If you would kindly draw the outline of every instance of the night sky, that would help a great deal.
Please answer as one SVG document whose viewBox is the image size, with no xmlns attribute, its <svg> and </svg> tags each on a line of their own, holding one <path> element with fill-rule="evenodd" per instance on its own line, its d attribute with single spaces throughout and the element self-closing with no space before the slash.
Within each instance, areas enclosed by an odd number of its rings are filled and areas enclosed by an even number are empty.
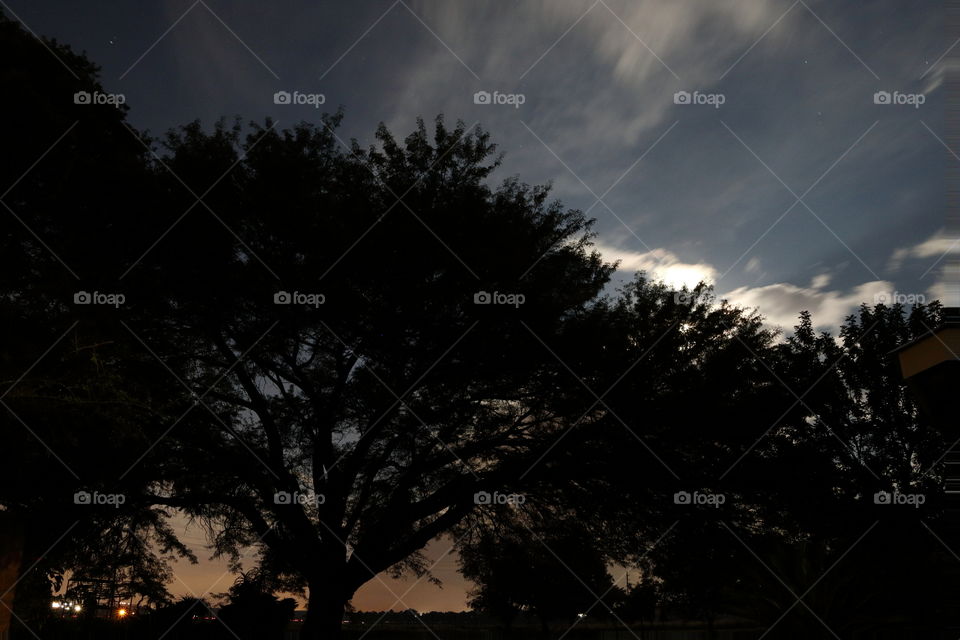
<svg viewBox="0 0 960 640">
<path fill-rule="evenodd" d="M 208 127 L 219 118 L 275 119 L 282 128 L 343 106 L 346 119 L 339 135 L 368 143 L 381 120 L 400 138 L 414 129 L 417 116 L 482 124 L 506 155 L 495 181 L 516 175 L 528 183 L 553 182 L 555 197 L 597 219 L 597 242 L 607 258 L 623 260 L 620 279 L 642 268 L 672 283 L 714 282 L 720 296 L 761 311 L 771 323 L 789 330 L 801 309 L 810 309 L 819 328 L 834 328 L 857 304 L 899 295 L 938 297 L 939 264 L 950 243 L 941 236 L 944 218 L 943 57 L 954 44 L 946 40 L 941 2 L 727 0 L 470 0 L 252 3 L 217 0 L 153 2 L 34 2 L 6 0 L 0 4 L 32 31 L 71 45 L 101 65 L 104 90 L 125 95 L 131 124 L 155 135 L 198 118 Z M 445 589 L 421 583 L 402 599 L 419 610 L 463 608 L 464 588 L 448 555 L 437 567 Z M 178 565 L 174 593 L 224 592 L 232 580 L 216 562 L 195 567 Z M 396 600 L 376 581 L 363 588 L 354 603 L 363 610 L 388 607 Z M 323 95 L 323 106 L 275 104 L 275 92 Z M 438 558 L 450 545 L 432 544 L 431 557 Z M 388 582 L 398 595 L 411 584 Z M 200 532 L 191 529 L 188 539 L 201 545 Z"/>
</svg>

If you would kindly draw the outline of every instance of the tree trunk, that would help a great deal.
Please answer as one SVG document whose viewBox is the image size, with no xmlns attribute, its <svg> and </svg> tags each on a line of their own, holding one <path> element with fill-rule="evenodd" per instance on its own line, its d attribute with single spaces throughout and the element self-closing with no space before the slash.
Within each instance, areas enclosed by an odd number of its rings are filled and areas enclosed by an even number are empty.
<svg viewBox="0 0 960 640">
<path fill-rule="evenodd" d="M 20 573 L 24 541 L 21 523 L 8 511 L 0 511 L 0 640 L 8 640 L 11 626 L 14 589 Z"/>
<path fill-rule="evenodd" d="M 550 637 L 550 630 L 548 620 L 545 616 L 540 616 L 540 623 L 541 627 L 540 631 L 541 639 L 548 640 Z"/>
<path fill-rule="evenodd" d="M 312 580 L 308 584 L 309 590 L 307 610 L 305 621 L 300 634 L 300 640 L 338 640 L 341 636 L 341 627 L 346 605 L 349 597 L 344 595 L 339 585 L 335 584 L 335 580 L 321 578 Z"/>
</svg>

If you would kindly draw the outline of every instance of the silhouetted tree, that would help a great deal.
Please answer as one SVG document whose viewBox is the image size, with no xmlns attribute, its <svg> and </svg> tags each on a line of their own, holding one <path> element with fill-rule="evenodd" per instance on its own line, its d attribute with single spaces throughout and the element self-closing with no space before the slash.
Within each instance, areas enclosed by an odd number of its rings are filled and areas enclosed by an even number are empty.
<svg viewBox="0 0 960 640">
<path fill-rule="evenodd" d="M 123 555 L 144 588 L 159 598 L 165 576 L 164 562 L 153 552 L 189 554 L 166 524 L 166 513 L 137 498 L 163 472 L 134 462 L 159 436 L 163 418 L 186 393 L 141 347 L 138 354 L 116 340 L 118 311 L 94 305 L 76 306 L 74 295 L 82 291 L 104 291 L 102 284 L 118 275 L 109 251 L 135 235 L 137 212 L 152 180 L 147 151 L 125 124 L 126 107 L 86 104 L 74 99 L 78 92 L 103 91 L 95 65 L 63 44 L 36 38 L 0 14 L 0 55 L 17 63 L 0 69 L 0 82 L 14 99 L 3 101 L 3 116 L 18 124 L 5 130 L 0 172 L 5 209 L 0 217 L 0 320 L 7 335 L 0 358 L 0 441 L 0 506 L 5 521 L 0 533 L 15 552 L 3 555 L 10 563 L 0 569 L 5 579 L 0 591 L 5 593 L 28 567 L 36 574 L 19 586 L 35 585 L 37 594 L 68 571 L 95 562 L 103 541 L 122 529 L 139 550 Z M 77 492 L 123 495 L 123 504 L 82 503 Z"/>
<path fill-rule="evenodd" d="M 16 395 L 8 395 L 4 434 L 23 464 L 4 467 L 24 490 L 4 488 L 3 504 L 18 513 L 56 514 L 67 528 L 71 509 L 41 508 L 40 500 L 68 501 L 79 487 L 126 495 L 128 508 L 157 502 L 183 508 L 219 527 L 218 549 L 262 541 L 275 563 L 310 586 L 310 611 L 305 635 L 334 634 L 349 596 L 374 573 L 394 566 L 424 570 L 416 552 L 474 508 L 474 491 L 499 487 L 547 446 L 559 420 L 543 400 L 561 366 L 541 343 L 556 344 L 570 318 L 583 311 L 605 284 L 611 269 L 589 250 L 589 220 L 548 200 L 548 190 L 511 179 L 492 189 L 486 181 L 498 163 L 486 133 L 437 123 L 432 140 L 423 124 L 401 144 L 381 127 L 376 148 L 341 148 L 335 131 L 339 115 L 279 133 L 270 123 L 243 139 L 240 128 L 188 126 L 166 137 L 163 161 L 154 158 L 155 142 L 125 125 L 125 109 L 73 100 L 77 91 L 102 91 L 94 64 L 62 47 L 56 49 L 68 70 L 13 23 L 3 20 L 5 55 L 24 64 L 5 68 L 4 82 L 23 98 L 10 102 L 8 116 L 19 123 L 6 141 L 3 171 L 12 216 L 4 216 L 3 312 L 24 340 L 6 362 Z M 73 304 L 79 291 L 123 293 L 122 308 Z M 52 475 L 27 483 L 29 466 L 83 479 L 64 482 Z M 302 304 L 297 292 L 324 295 L 326 303 L 314 309 Z M 33 439 L 34 435 L 64 460 L 59 469 Z M 290 292 L 293 305 L 273 304 L 281 290 Z M 35 368 L 29 364 L 50 344 L 56 345 Z"/>
<path fill-rule="evenodd" d="M 264 573 L 254 570 L 240 575 L 227 594 L 227 604 L 220 608 L 217 615 L 233 633 L 242 639 L 259 640 L 279 639 L 291 620 L 296 606 L 296 601 L 291 598 L 278 599 L 273 593 L 273 586 Z"/>
<path fill-rule="evenodd" d="M 170 431 L 183 463 L 182 476 L 156 493 L 156 500 L 183 507 L 222 526 L 221 547 L 262 542 L 279 565 L 310 587 L 305 637 L 336 635 L 345 604 L 360 585 L 387 568 L 425 569 L 417 552 L 475 508 L 474 492 L 498 489 L 519 476 L 552 442 L 563 417 L 547 403 L 564 368 L 551 352 L 572 339 L 565 328 L 591 304 L 612 271 L 589 246 L 589 220 L 548 200 L 548 190 L 510 179 L 494 190 L 485 182 L 498 163 L 487 134 L 437 122 L 432 136 L 423 124 L 401 144 L 381 126 L 375 148 L 342 147 L 335 132 L 340 116 L 331 116 L 317 126 L 304 124 L 287 131 L 256 127 L 247 137 L 222 124 L 209 133 L 192 124 L 169 136 L 164 164 L 177 176 L 159 174 L 170 193 L 159 213 L 172 221 L 194 202 L 179 180 L 201 194 L 215 214 L 186 216 L 131 272 L 130 278 L 151 295 L 130 306 L 142 321 L 134 330 L 205 402 L 193 412 L 205 427 Z"/>
<path fill-rule="evenodd" d="M 638 566 L 651 575 L 674 578 L 664 587 L 681 591 L 693 614 L 709 620 L 716 615 L 721 584 L 717 577 L 739 561 L 727 549 L 719 550 L 711 541 L 727 539 L 735 543 L 720 521 L 730 519 L 751 527 L 763 525 L 747 484 L 733 484 L 723 477 L 742 452 L 789 406 L 789 395 L 771 376 L 760 359 L 769 358 L 777 333 L 764 326 L 761 316 L 715 300 L 706 285 L 677 291 L 639 275 L 616 299 L 602 302 L 582 317 L 578 331 L 586 342 L 577 353 L 566 358 L 574 374 L 587 383 L 553 396 L 572 405 L 567 411 L 577 416 L 562 439 L 538 465 L 532 501 L 574 511 L 607 557 L 626 566 Z M 676 496 L 680 493 L 722 494 L 726 501 L 720 506 L 677 503 Z"/>
<path fill-rule="evenodd" d="M 645 624 L 655 620 L 657 609 L 662 600 L 659 587 L 656 581 L 647 576 L 643 576 L 640 581 L 625 589 L 623 597 L 616 608 L 617 614 L 626 623 L 639 623 L 641 639 L 645 637 Z"/>
<path fill-rule="evenodd" d="M 511 507 L 502 507 L 475 515 L 460 539 L 458 549 L 462 574 L 476 585 L 471 593 L 470 606 L 498 618 L 508 632 L 516 615 L 523 610 L 534 615 L 540 620 L 542 634 L 548 635 L 550 623 L 563 622 L 565 631 L 578 622 L 581 614 L 596 618 L 609 617 L 614 603 L 623 593 L 614 585 L 606 567 L 606 561 L 591 534 L 575 520 L 564 521 L 552 517 L 545 521 L 535 512 Z"/>
<path fill-rule="evenodd" d="M 184 596 L 175 602 L 159 608 L 147 615 L 145 626 L 150 630 L 151 637 L 160 638 L 169 638 L 173 640 L 199 639 L 219 636 L 232 637 L 229 632 L 218 623 L 205 619 L 212 618 L 214 614 L 210 603 L 202 598 Z"/>
<path fill-rule="evenodd" d="M 957 568 L 937 536 L 950 540 L 941 525 L 944 513 L 941 460 L 949 442 L 917 409 L 900 380 L 894 349 L 938 324 L 939 306 L 915 307 L 909 314 L 899 306 L 863 307 L 845 321 L 838 337 L 813 331 L 813 319 L 805 312 L 789 338 L 771 348 L 751 350 L 776 388 L 791 390 L 779 402 L 780 410 L 755 433 L 755 439 L 721 486 L 730 503 L 742 505 L 739 509 L 702 510 L 679 520 L 675 531 L 651 553 L 658 576 L 664 579 L 665 597 L 698 610 L 737 614 L 766 626 L 783 617 L 769 637 L 805 637 L 829 635 L 817 615 L 844 637 L 869 630 L 899 628 L 935 629 L 950 619 L 949 601 L 955 591 Z M 923 504 L 896 506 L 875 500 L 878 491 L 923 496 Z M 809 587 L 805 600 L 814 613 L 801 606 L 790 608 Z"/>
</svg>

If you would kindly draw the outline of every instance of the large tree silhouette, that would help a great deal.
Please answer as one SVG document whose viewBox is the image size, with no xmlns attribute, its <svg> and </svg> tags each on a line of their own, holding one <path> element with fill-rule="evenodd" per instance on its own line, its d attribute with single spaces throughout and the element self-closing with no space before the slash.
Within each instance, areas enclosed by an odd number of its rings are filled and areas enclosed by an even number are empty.
<svg viewBox="0 0 960 640">
<path fill-rule="evenodd" d="M 279 132 L 269 123 L 243 137 L 239 128 L 187 126 L 167 138 L 157 215 L 174 220 L 202 193 L 209 209 L 186 216 L 131 272 L 132 288 L 144 293 L 132 303 L 136 334 L 197 394 L 200 428 L 183 429 L 172 420 L 167 439 L 177 443 L 184 472 L 155 498 L 224 524 L 222 544 L 263 543 L 274 562 L 301 577 L 310 590 L 306 637 L 334 635 L 353 591 L 377 573 L 396 566 L 422 571 L 418 551 L 475 508 L 474 493 L 497 490 L 521 475 L 552 442 L 564 416 L 549 404 L 563 367 L 551 351 L 564 349 L 570 320 L 586 310 L 611 272 L 589 248 L 588 220 L 547 200 L 547 190 L 510 179 L 494 190 L 486 182 L 498 163 L 487 134 L 438 121 L 431 136 L 423 123 L 400 144 L 381 126 L 372 149 L 341 145 L 337 116 Z"/>
<path fill-rule="evenodd" d="M 4 167 L 11 216 L 4 218 L 4 312 L 22 332 L 22 353 L 9 351 L 10 406 L 50 449 L 35 443 L 10 412 L 3 430 L 24 464 L 4 467 L 19 482 L 5 487 L 4 505 L 37 505 L 47 494 L 19 474 L 61 455 L 66 476 L 77 467 L 80 483 L 59 483 L 48 475 L 58 502 L 78 486 L 121 486 L 133 505 L 176 505 L 214 524 L 220 550 L 260 543 L 273 563 L 309 586 L 308 637 L 336 633 L 345 603 L 361 584 L 389 567 L 424 569 L 416 552 L 475 508 L 474 493 L 499 488 L 533 464 L 560 427 L 561 416 L 548 405 L 563 369 L 552 353 L 573 340 L 564 331 L 603 288 L 612 269 L 589 250 L 589 220 L 548 200 L 548 190 L 508 179 L 495 189 L 487 184 L 499 161 L 485 132 L 437 123 L 431 136 L 424 125 L 399 144 L 383 127 L 372 149 L 343 145 L 336 132 L 340 116 L 278 132 L 270 122 L 244 135 L 240 127 L 188 125 L 158 143 L 125 124 L 125 109 L 74 100 L 77 91 L 100 91 L 95 64 L 58 47 L 59 60 L 12 23 L 3 22 L 5 47 L 25 64 L 4 74 L 9 85 L 32 99 L 10 103 L 16 121 Z M 121 307 L 74 304 L 80 291 L 124 294 Z M 40 367 L 29 363 L 53 343 Z"/>
</svg>

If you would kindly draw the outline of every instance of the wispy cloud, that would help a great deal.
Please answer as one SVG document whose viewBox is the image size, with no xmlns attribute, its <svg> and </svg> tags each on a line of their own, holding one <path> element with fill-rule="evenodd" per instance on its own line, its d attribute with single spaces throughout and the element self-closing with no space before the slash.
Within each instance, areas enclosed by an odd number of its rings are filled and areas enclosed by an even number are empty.
<svg viewBox="0 0 960 640">
<path fill-rule="evenodd" d="M 644 271 L 652 279 L 662 281 L 671 287 L 679 289 L 684 286 L 691 288 L 702 282 L 713 285 L 718 275 L 717 269 L 711 265 L 700 262 L 684 262 L 677 255 L 666 249 L 658 248 L 648 252 L 633 252 L 600 244 L 595 247 L 607 261 L 619 261 L 619 270 L 627 272 Z"/>
<path fill-rule="evenodd" d="M 909 246 L 896 249 L 893 253 L 888 264 L 889 269 L 896 271 L 902 268 L 906 260 L 925 259 L 937 260 L 951 256 L 955 257 L 960 256 L 960 241 L 954 237 L 948 237 L 945 232 L 941 229 L 923 241 Z"/>
<path fill-rule="evenodd" d="M 845 317 L 863 303 L 872 305 L 881 300 L 888 300 L 894 290 L 894 284 L 888 281 L 873 281 L 860 284 L 847 291 L 824 289 L 829 280 L 819 279 L 806 288 L 788 283 L 777 283 L 759 287 L 740 287 L 720 295 L 735 305 L 750 309 L 758 309 L 768 324 L 788 329 L 796 325 L 800 311 L 810 310 L 815 327 L 831 331 L 835 334 Z"/>
</svg>

